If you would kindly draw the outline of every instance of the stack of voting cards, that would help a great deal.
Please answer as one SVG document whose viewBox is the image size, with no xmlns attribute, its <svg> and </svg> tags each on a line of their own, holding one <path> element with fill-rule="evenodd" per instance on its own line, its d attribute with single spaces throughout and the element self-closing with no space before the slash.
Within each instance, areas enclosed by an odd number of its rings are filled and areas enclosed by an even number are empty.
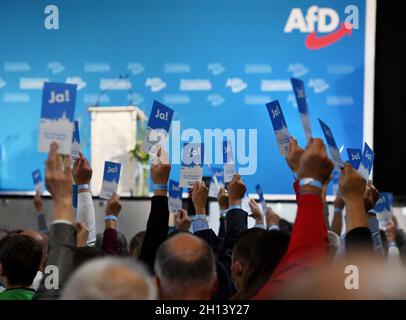
<svg viewBox="0 0 406 320">
<path fill-rule="evenodd" d="M 259 198 L 263 213 L 265 216 L 267 213 L 267 206 L 261 186 L 259 184 L 255 186 L 257 193 L 259 197 Z"/>
<path fill-rule="evenodd" d="M 284 117 L 278 99 L 267 104 L 266 105 L 272 124 L 278 146 L 279 152 L 281 155 L 286 156 L 287 154 L 290 142 L 290 136 L 289 132 L 287 128 L 286 122 Z"/>
<path fill-rule="evenodd" d="M 173 180 L 169 180 L 169 196 L 168 200 L 169 212 L 172 213 L 177 213 L 182 207 L 182 189 L 179 185 L 179 182 Z"/>
<path fill-rule="evenodd" d="M 362 150 L 358 148 L 347 148 L 348 161 L 355 170 L 358 170 L 361 162 L 362 152 Z"/>
<path fill-rule="evenodd" d="M 43 194 L 44 192 L 44 184 L 42 178 L 41 173 L 39 169 L 38 169 L 34 171 L 33 170 L 32 175 L 35 188 L 35 191 L 39 193 L 39 194 Z"/>
<path fill-rule="evenodd" d="M 79 122 L 75 120 L 74 122 L 73 129 L 72 142 L 71 153 L 71 157 L 72 161 L 74 161 L 79 157 L 80 149 L 80 143 L 79 126 Z"/>
<path fill-rule="evenodd" d="M 148 122 L 147 129 L 145 133 L 143 142 L 141 148 L 143 152 L 148 153 L 150 152 L 153 146 L 159 145 L 164 146 L 166 143 L 174 111 L 168 107 L 154 100 L 151 112 Z"/>
<path fill-rule="evenodd" d="M 204 160 L 204 143 L 185 143 L 183 148 L 182 155 L 181 168 L 180 187 L 192 187 L 197 180 L 198 182 L 202 180 L 203 169 L 202 168 Z"/>
<path fill-rule="evenodd" d="M 112 195 L 112 194 L 117 192 L 120 176 L 121 164 L 107 161 L 105 163 L 103 177 L 102 185 L 102 189 L 100 194 L 100 198 L 105 199 L 110 199 Z"/>
<path fill-rule="evenodd" d="M 59 144 L 58 154 L 70 155 L 71 151 L 73 128 L 73 123 L 75 106 L 76 92 L 76 85 L 63 83 L 51 83 L 45 82 L 43 88 L 42 107 L 39 134 L 39 139 L 38 152 L 49 152 L 50 144 L 55 141 Z"/>
<path fill-rule="evenodd" d="M 231 181 L 235 173 L 235 164 L 233 155 L 233 151 L 231 141 L 227 140 L 228 141 L 223 141 L 223 153 L 224 173 L 224 183 L 227 183 Z"/>
<path fill-rule="evenodd" d="M 358 171 L 362 177 L 366 180 L 368 180 L 371 172 L 372 170 L 374 159 L 374 154 L 373 150 L 369 147 L 367 143 L 365 143 L 363 152 L 361 160 Z"/>
<path fill-rule="evenodd" d="M 306 140 L 309 141 L 312 136 L 312 133 L 310 121 L 310 117 L 307 102 L 303 81 L 299 80 L 300 79 L 291 78 L 291 82 L 295 95 L 302 124 L 304 128 Z"/>
<path fill-rule="evenodd" d="M 334 163 L 336 168 L 338 169 L 342 167 L 343 166 L 341 156 L 332 132 L 329 126 L 325 124 L 322 120 L 319 119 L 320 125 L 322 129 L 329 149 L 332 160 Z"/>
</svg>

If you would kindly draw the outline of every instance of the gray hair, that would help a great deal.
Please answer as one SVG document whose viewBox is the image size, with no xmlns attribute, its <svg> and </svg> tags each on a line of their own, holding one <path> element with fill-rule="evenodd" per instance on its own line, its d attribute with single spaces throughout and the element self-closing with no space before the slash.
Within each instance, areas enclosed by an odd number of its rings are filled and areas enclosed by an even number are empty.
<svg viewBox="0 0 406 320">
<path fill-rule="evenodd" d="M 157 299 L 157 290 L 149 273 L 143 265 L 127 258 L 103 257 L 94 259 L 80 267 L 71 277 L 68 281 L 61 295 L 61 300 L 153 300 Z"/>
<path fill-rule="evenodd" d="M 178 234 L 162 243 L 157 252 L 154 265 L 154 270 L 156 275 L 160 281 L 161 287 L 166 293 L 187 292 L 196 288 L 197 286 L 210 283 L 216 275 L 216 260 L 212 248 L 206 242 L 195 236 L 191 235 L 201 242 L 201 250 L 181 250 L 177 253 L 171 246 L 171 240 L 180 235 Z"/>
</svg>

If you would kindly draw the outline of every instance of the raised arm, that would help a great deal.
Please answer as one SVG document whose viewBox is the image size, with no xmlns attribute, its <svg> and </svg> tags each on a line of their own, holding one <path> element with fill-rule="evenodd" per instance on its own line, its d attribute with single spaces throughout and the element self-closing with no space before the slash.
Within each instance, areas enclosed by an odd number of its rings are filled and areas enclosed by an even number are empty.
<svg viewBox="0 0 406 320">
<path fill-rule="evenodd" d="M 108 201 L 105 212 L 105 229 L 103 235 L 103 239 L 101 247 L 101 250 L 108 254 L 113 255 L 117 255 L 118 251 L 118 246 L 117 223 L 117 218 L 120 212 L 122 207 L 120 201 L 120 197 L 115 192 L 112 196 Z"/>
<path fill-rule="evenodd" d="M 341 195 L 337 195 L 334 202 L 334 210 L 333 219 L 331 227 L 334 232 L 339 236 L 341 235 L 342 231 L 342 215 L 345 204 L 344 200 L 339 196 Z"/>
<path fill-rule="evenodd" d="M 168 234 L 168 227 L 169 213 L 167 191 L 167 186 L 171 167 L 166 157 L 161 160 L 161 152 L 158 150 L 158 158 L 151 166 L 151 177 L 154 184 L 154 195 L 151 200 L 151 208 L 146 230 L 145 236 L 141 250 L 140 256 L 140 260 L 146 264 L 151 272 L 153 272 L 153 268 L 156 252 L 161 243 L 165 241 Z"/>
<path fill-rule="evenodd" d="M 311 139 L 306 149 L 301 157 L 298 171 L 299 171 L 300 184 L 298 196 L 298 210 L 289 245 L 287 252 L 272 276 L 265 285 L 253 299 L 268 299 L 277 294 L 284 288 L 290 284 L 291 279 L 301 271 L 313 267 L 317 260 L 327 255 L 327 249 L 328 243 L 327 234 L 327 230 L 324 218 L 322 196 L 322 186 L 328 181 L 334 165 L 330 159 L 328 159 L 323 142 L 319 139 Z"/>
<path fill-rule="evenodd" d="M 51 266 L 56 267 L 58 273 L 57 282 L 50 286 L 49 284 L 55 281 L 55 273 L 48 274 L 45 272 L 41 285 L 37 293 L 36 297 L 42 299 L 55 299 L 58 295 L 60 290 L 73 270 L 74 258 L 74 254 L 73 250 L 76 244 L 76 230 L 73 225 L 72 202 L 72 175 L 70 167 L 70 156 L 66 157 L 63 167 L 61 157 L 57 154 L 58 146 L 56 143 L 52 143 L 46 164 L 46 171 L 45 178 L 47 189 L 52 194 L 53 204 L 52 216 L 53 222 L 50 228 L 48 257 L 47 266 Z M 49 277 L 54 280 L 50 282 Z M 48 287 L 44 286 L 48 282 Z"/>
<path fill-rule="evenodd" d="M 38 231 L 43 233 L 48 232 L 48 228 L 47 223 L 45 217 L 42 199 L 41 196 L 37 190 L 33 201 L 36 211 L 37 215 L 37 217 Z"/>
<path fill-rule="evenodd" d="M 78 195 L 77 216 L 77 220 L 83 222 L 87 227 L 89 231 L 87 242 L 88 245 L 93 245 L 96 239 L 96 224 L 95 211 L 93 203 L 92 195 L 90 191 L 89 186 L 91 180 L 92 174 L 92 169 L 87 159 L 83 155 L 82 153 L 79 153 L 79 157 L 75 161 L 73 167 L 73 175 L 75 182 L 78 186 Z"/>
</svg>

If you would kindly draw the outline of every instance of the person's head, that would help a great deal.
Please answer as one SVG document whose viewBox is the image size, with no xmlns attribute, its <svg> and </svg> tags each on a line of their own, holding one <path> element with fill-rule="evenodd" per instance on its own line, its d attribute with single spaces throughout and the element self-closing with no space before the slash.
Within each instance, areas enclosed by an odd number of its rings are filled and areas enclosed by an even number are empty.
<svg viewBox="0 0 406 320">
<path fill-rule="evenodd" d="M 256 245 L 258 240 L 261 236 L 267 232 L 266 230 L 258 228 L 252 228 L 243 231 L 239 234 L 235 244 L 233 248 L 232 256 L 232 260 L 231 273 L 232 279 L 237 289 L 241 287 L 244 273 L 253 253 L 253 249 Z"/>
<path fill-rule="evenodd" d="M 2 239 L 2 242 L 0 254 L 0 274 L 5 281 L 6 288 L 19 287 L 30 287 L 39 269 L 42 253 L 42 249 L 38 242 L 28 236 L 22 235 L 16 235 Z"/>
<path fill-rule="evenodd" d="M 132 237 L 129 244 L 129 255 L 134 258 L 137 259 L 138 259 L 140 255 L 141 249 L 145 235 L 145 231 L 140 231 L 142 232 L 139 232 Z"/>
<path fill-rule="evenodd" d="M 125 236 L 121 232 L 117 231 L 118 245 L 118 255 L 123 257 L 128 256 L 128 251 L 127 240 Z M 95 247 L 99 249 L 101 249 L 102 244 L 103 240 L 103 233 L 98 233 L 96 236 Z"/>
<path fill-rule="evenodd" d="M 216 264 L 214 254 L 210 246 L 203 240 L 189 233 L 181 232 L 171 237 L 161 244 L 157 252 L 155 262 L 154 269 L 161 299 L 196 300 L 207 300 L 211 298 L 217 290 L 217 281 Z"/>
<path fill-rule="evenodd" d="M 234 295 L 233 299 L 244 300 L 253 297 L 265 283 L 269 280 L 277 266 L 285 254 L 289 243 L 290 237 L 286 232 L 271 230 L 273 231 L 267 231 L 257 239 L 257 243 L 250 248 L 253 252 L 242 278 L 240 290 Z"/>
<path fill-rule="evenodd" d="M 89 260 L 104 256 L 105 254 L 102 250 L 97 248 L 88 246 L 83 246 L 85 247 L 78 247 L 74 248 L 74 269 L 76 269 L 86 262 L 90 261 Z"/>
<path fill-rule="evenodd" d="M 153 300 L 157 298 L 157 290 L 151 277 L 143 265 L 127 258 L 105 257 L 90 260 L 75 271 L 66 284 L 61 295 L 61 300 Z"/>
<path fill-rule="evenodd" d="M 42 250 L 42 256 L 40 265 L 39 270 L 43 272 L 45 268 L 47 260 L 48 254 L 48 236 L 37 231 L 29 229 L 27 229 L 20 233 L 20 235 L 24 235 L 29 237 L 35 240 L 41 246 Z"/>
</svg>

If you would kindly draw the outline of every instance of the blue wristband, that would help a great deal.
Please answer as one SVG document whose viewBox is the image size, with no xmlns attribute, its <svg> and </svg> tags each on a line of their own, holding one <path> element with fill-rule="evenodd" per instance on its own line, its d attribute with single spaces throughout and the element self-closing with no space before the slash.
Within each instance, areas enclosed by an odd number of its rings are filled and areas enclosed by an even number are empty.
<svg viewBox="0 0 406 320">
<path fill-rule="evenodd" d="M 105 216 L 104 220 L 106 221 L 109 220 L 117 221 L 117 217 L 113 215 L 109 215 Z"/>
<path fill-rule="evenodd" d="M 78 191 L 80 191 L 84 189 L 89 189 L 89 184 L 79 184 L 78 187 Z"/>
<path fill-rule="evenodd" d="M 154 184 L 154 190 L 162 190 L 167 191 L 167 188 L 168 190 L 167 184 Z"/>
<path fill-rule="evenodd" d="M 304 186 L 308 185 L 321 189 L 323 188 L 323 184 L 319 181 L 316 180 L 312 178 L 301 178 L 299 182 L 299 186 Z"/>
</svg>

